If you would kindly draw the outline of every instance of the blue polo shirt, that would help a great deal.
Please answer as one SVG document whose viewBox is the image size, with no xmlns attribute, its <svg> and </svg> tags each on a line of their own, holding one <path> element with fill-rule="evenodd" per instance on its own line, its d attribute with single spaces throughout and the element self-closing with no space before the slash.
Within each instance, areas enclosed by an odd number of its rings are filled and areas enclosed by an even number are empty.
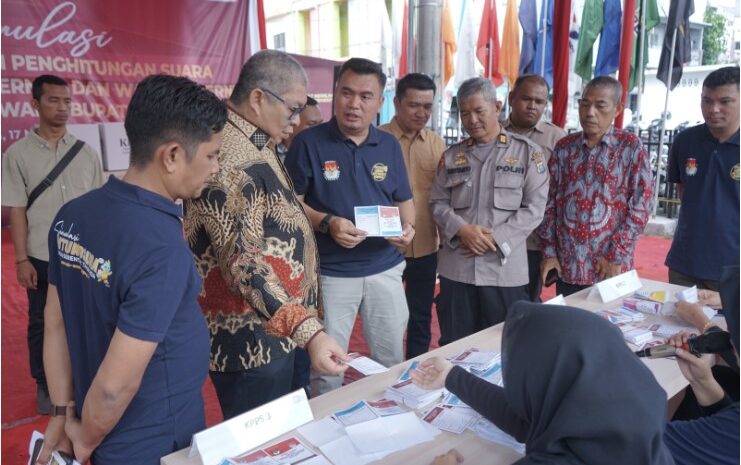
<svg viewBox="0 0 741 465">
<path fill-rule="evenodd" d="M 719 280 L 724 266 L 739 264 L 739 165 L 740 159 L 738 130 L 727 142 L 721 143 L 711 134 L 706 125 L 702 124 L 688 129 L 678 134 L 673 144 L 667 169 L 667 181 L 682 184 L 684 189 L 679 217 L 671 248 L 664 263 L 671 269 L 693 277 L 708 280 Z"/>
<path fill-rule="evenodd" d="M 116 329 L 133 338 L 157 343 L 157 347 L 144 373 L 140 387 L 118 423 L 94 452 L 93 463 L 118 464 L 159 464 L 160 457 L 188 445 L 192 434 L 206 427 L 201 390 L 208 371 L 209 355 L 209 339 L 205 321 L 196 300 L 202 286 L 192 255 L 184 239 L 180 206 L 152 192 L 121 181 L 111 176 L 106 184 L 64 205 L 54 219 L 49 235 L 49 282 L 56 286 L 60 300 L 70 356 L 77 414 L 81 414 L 85 397 L 108 349 Z"/>
<path fill-rule="evenodd" d="M 304 196 L 305 203 L 318 211 L 325 212 L 354 221 L 354 207 L 376 205 L 390 206 L 411 199 L 412 195 L 400 146 L 397 140 L 391 135 L 371 126 L 366 140 L 359 146 L 341 133 L 334 118 L 327 122 L 300 132 L 292 142 L 286 160 L 286 168 L 293 182 L 296 193 Z M 316 232 L 322 274 L 339 277 L 362 277 L 386 271 L 404 260 L 400 252 L 384 238 L 369 237 L 352 249 L 345 248 L 336 243 L 329 234 Z"/>
</svg>

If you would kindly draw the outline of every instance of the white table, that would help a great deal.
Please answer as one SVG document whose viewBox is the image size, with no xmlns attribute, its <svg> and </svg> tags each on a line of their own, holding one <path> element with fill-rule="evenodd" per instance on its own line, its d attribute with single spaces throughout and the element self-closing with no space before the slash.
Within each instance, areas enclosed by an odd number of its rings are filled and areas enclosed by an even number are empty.
<svg viewBox="0 0 741 465">
<path fill-rule="evenodd" d="M 491 465 L 508 465 L 519 459 L 520 455 L 507 447 L 491 443 L 478 437 L 469 430 L 460 435 L 443 432 L 432 441 L 390 455 L 374 463 L 406 465 L 428 465 L 435 457 L 454 447 L 460 451 L 466 459 L 466 463 L 483 463 L 482 460 Z M 360 400 L 374 400 L 382 397 L 386 387 L 392 385 L 411 361 L 407 361 L 390 368 L 387 372 L 364 378 L 324 395 L 311 399 L 310 403 L 316 420 L 351 405 Z M 449 356 L 471 347 L 476 347 L 485 350 L 500 351 L 503 324 L 499 324 L 413 359 L 423 360 L 433 356 Z M 674 360 L 661 359 L 647 360 L 645 362 L 667 394 L 668 399 L 680 392 L 688 384 Z M 619 306 L 622 299 L 603 304 L 597 297 L 588 298 L 589 288 L 566 298 L 566 304 L 593 311 Z M 161 458 L 161 465 L 200 465 L 200 459 L 187 457 L 187 448 Z M 643 290 L 666 290 L 670 296 L 684 287 L 643 279 Z M 648 319 L 660 320 L 664 317 L 647 316 Z M 294 431 L 282 437 L 300 435 Z"/>
</svg>

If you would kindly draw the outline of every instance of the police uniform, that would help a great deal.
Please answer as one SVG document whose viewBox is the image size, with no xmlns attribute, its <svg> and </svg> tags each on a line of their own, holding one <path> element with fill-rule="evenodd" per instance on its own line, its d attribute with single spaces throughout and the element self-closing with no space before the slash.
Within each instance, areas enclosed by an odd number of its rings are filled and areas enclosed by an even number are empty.
<svg viewBox="0 0 741 465">
<path fill-rule="evenodd" d="M 508 306 L 516 300 L 527 299 L 528 269 L 526 251 L 526 238 L 540 223 L 543 217 L 548 191 L 548 175 L 546 162 L 542 149 L 527 138 L 503 130 L 490 144 L 478 144 L 471 138 L 448 149 L 440 161 L 430 196 L 431 209 L 440 234 L 441 248 L 438 253 L 438 268 L 441 284 L 438 306 L 441 329 L 441 345 L 463 337 L 504 320 Z M 457 233 L 464 224 L 478 224 L 492 229 L 497 251 L 474 257 L 465 257 Z"/>
<path fill-rule="evenodd" d="M 540 121 L 534 126 L 523 132 L 516 130 L 509 117 L 502 125 L 504 129 L 524 136 L 540 146 L 543 150 L 545 158 L 546 166 L 558 140 L 567 135 L 566 131 L 560 127 L 548 121 Z M 542 258 L 539 236 L 534 231 L 528 238 L 526 243 L 527 247 L 527 251 L 529 274 L 528 293 L 531 300 L 535 302 L 540 302 L 540 296 L 542 289 L 542 282 L 540 276 L 540 266 Z"/>
</svg>

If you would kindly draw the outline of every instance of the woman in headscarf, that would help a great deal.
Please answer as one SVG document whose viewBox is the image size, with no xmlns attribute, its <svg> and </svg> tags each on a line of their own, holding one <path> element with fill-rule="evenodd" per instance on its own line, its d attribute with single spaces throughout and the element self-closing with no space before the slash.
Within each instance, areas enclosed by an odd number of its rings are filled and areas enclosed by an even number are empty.
<svg viewBox="0 0 741 465">
<path fill-rule="evenodd" d="M 426 388 L 446 387 L 471 407 L 526 446 L 526 455 L 516 465 L 555 464 L 616 465 L 634 464 L 649 465 L 670 465 L 674 463 L 661 438 L 666 424 L 666 395 L 646 366 L 627 347 L 619 330 L 603 319 L 587 311 L 574 308 L 518 302 L 510 308 L 505 322 L 502 344 L 502 357 L 504 388 L 489 383 L 438 357 L 425 360 L 412 375 L 415 383 Z"/>
<path fill-rule="evenodd" d="M 715 356 L 711 355 L 695 356 L 683 350 L 677 349 L 677 360 L 684 375 L 688 380 L 697 402 L 707 416 L 689 421 L 674 421 L 669 424 L 664 435 L 664 439 L 674 458 L 677 465 L 722 465 L 739 463 L 739 443 L 740 412 L 738 402 L 733 402 L 729 396 L 714 377 L 711 369 Z M 731 360 L 738 369 L 739 326 L 739 266 L 725 268 L 721 279 L 720 288 L 725 317 L 734 347 L 736 360 Z M 686 340 L 687 334 L 681 334 L 671 339 L 679 348 Z"/>
</svg>

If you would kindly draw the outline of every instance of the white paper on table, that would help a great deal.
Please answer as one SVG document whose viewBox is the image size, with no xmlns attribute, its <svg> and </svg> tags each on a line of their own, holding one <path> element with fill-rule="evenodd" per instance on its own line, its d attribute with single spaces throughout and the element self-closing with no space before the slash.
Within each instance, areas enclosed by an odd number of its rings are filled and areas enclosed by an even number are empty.
<svg viewBox="0 0 741 465">
<path fill-rule="evenodd" d="M 302 462 L 301 461 L 301 465 L 333 465 L 328 459 L 321 455 L 318 455 Z"/>
<path fill-rule="evenodd" d="M 341 424 L 331 417 L 328 416 L 323 418 L 306 424 L 298 428 L 297 431 L 308 441 L 317 447 L 320 447 L 345 435 L 344 429 Z"/>
<path fill-rule="evenodd" d="M 356 228 L 363 230 L 370 237 L 397 237 L 402 235 L 402 226 L 398 207 L 392 206 L 354 206 L 355 223 Z"/>
<path fill-rule="evenodd" d="M 320 447 L 321 453 L 335 465 L 364 465 L 374 461 L 379 460 L 389 454 L 385 452 L 381 453 L 363 454 L 353 445 L 353 443 L 347 435 L 344 435 Z"/>
<path fill-rule="evenodd" d="M 519 442 L 513 437 L 503 431 L 490 421 L 482 417 L 469 428 L 476 434 L 487 440 L 510 448 L 521 454 L 525 455 L 525 444 Z"/>
<path fill-rule="evenodd" d="M 354 445 L 361 453 L 366 454 L 384 452 L 388 453 L 408 448 L 420 443 L 431 441 L 435 437 L 423 427 L 419 418 L 412 411 L 392 417 L 384 417 L 346 427 L 346 433 Z"/>
<path fill-rule="evenodd" d="M 565 300 L 563 294 L 560 294 L 555 297 L 545 302 L 544 303 L 544 304 L 549 305 L 558 305 L 563 306 L 567 305 Z"/>
<path fill-rule="evenodd" d="M 677 301 L 683 302 L 694 303 L 698 302 L 698 291 L 697 286 L 692 286 L 692 287 L 679 291 L 675 295 Z"/>
<path fill-rule="evenodd" d="M 604 303 L 614 300 L 629 294 L 641 288 L 642 284 L 635 269 L 629 271 L 597 283 L 594 285 L 588 295 L 588 297 L 599 296 Z"/>
<path fill-rule="evenodd" d="M 370 358 L 357 353 L 351 353 L 347 355 L 351 358 L 349 365 L 365 376 L 384 372 L 388 370 L 388 368 Z"/>
<path fill-rule="evenodd" d="M 377 414 L 363 401 L 360 401 L 352 406 L 344 410 L 333 413 L 333 417 L 346 427 L 359 423 L 366 422 L 378 418 Z"/>
<path fill-rule="evenodd" d="M 462 433 L 480 417 L 473 409 L 467 408 L 457 408 L 446 405 L 439 404 L 432 408 L 424 415 L 423 420 L 442 430 L 458 434 Z"/>
</svg>

